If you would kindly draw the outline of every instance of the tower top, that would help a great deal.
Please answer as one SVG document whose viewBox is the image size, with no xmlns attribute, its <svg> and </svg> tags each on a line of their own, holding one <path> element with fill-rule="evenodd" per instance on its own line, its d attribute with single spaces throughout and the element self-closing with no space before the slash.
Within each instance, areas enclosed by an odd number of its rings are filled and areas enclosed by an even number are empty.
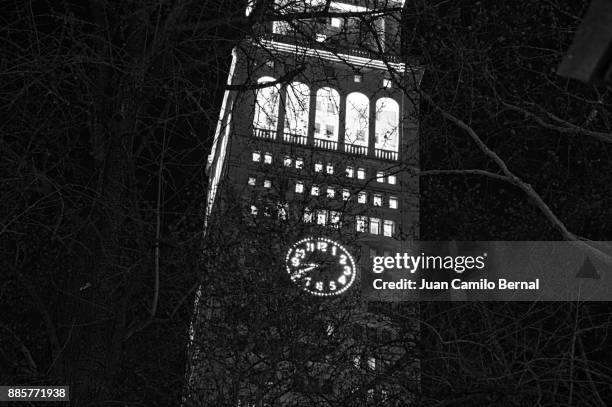
<svg viewBox="0 0 612 407">
<path fill-rule="evenodd" d="M 268 3 L 267 7 L 273 8 L 273 19 L 264 23 L 260 32 L 269 40 L 279 43 L 290 44 L 309 49 L 317 49 L 344 54 L 348 54 L 377 60 L 388 59 L 398 62 L 402 52 L 401 29 L 401 10 L 406 0 L 275 0 L 273 3 Z"/>
<path fill-rule="evenodd" d="M 403 7 L 405 0 L 333 0 L 275 0 L 274 2 L 275 8 L 280 9 L 284 8 L 294 10 L 315 10 L 340 9 L 348 11 L 357 9 L 362 11 L 371 10 L 369 11 L 378 10 L 393 9 Z"/>
</svg>

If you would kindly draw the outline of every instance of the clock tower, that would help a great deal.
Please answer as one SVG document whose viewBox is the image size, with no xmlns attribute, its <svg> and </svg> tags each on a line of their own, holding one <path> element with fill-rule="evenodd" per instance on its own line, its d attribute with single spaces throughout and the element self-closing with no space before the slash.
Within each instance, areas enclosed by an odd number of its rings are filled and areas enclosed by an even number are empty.
<svg viewBox="0 0 612 407">
<path fill-rule="evenodd" d="M 392 255 L 417 236 L 419 207 L 418 181 L 413 172 L 418 168 L 418 97 L 415 89 L 423 73 L 402 50 L 401 31 L 403 0 L 287 1 L 248 3 L 245 15 L 254 24 L 251 32 L 234 48 L 218 123 L 206 170 L 208 178 L 205 224 L 204 272 L 191 333 L 189 384 L 184 405 L 262 406 L 317 405 L 325 400 L 356 405 L 409 405 L 418 383 L 417 360 L 410 354 L 417 328 L 396 325 L 392 313 L 415 312 L 411 305 L 368 303 L 360 295 L 360 273 L 366 272 L 371 256 Z"/>
</svg>

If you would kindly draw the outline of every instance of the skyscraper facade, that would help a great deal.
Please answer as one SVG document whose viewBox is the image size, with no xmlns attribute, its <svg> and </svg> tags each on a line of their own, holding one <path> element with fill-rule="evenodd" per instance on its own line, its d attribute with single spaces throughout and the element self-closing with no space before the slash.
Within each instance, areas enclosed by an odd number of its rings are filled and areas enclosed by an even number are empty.
<svg viewBox="0 0 612 407">
<path fill-rule="evenodd" d="M 206 171 L 209 182 L 206 210 L 205 269 L 193 323 L 189 398 L 194 405 L 203 402 L 232 406 L 297 405 L 404 405 L 413 399 L 416 359 L 410 353 L 416 329 L 409 322 L 400 327 L 389 314 L 393 307 L 366 303 L 358 288 L 370 257 L 397 252 L 403 243 L 418 237 L 418 183 L 413 171 L 418 168 L 418 127 L 415 85 L 420 79 L 420 71 L 406 58 L 401 41 L 402 2 L 357 0 L 324 2 L 305 0 L 249 3 L 246 14 L 255 24 L 252 32 L 234 50 L 218 124 Z M 327 251 L 341 263 L 340 275 L 323 278 L 325 267 L 306 256 L 311 244 L 313 252 Z M 354 262 L 354 267 L 342 257 L 340 249 Z M 405 308 L 402 314 L 408 321 L 413 314 Z M 291 260 L 298 269 L 292 276 Z"/>
</svg>

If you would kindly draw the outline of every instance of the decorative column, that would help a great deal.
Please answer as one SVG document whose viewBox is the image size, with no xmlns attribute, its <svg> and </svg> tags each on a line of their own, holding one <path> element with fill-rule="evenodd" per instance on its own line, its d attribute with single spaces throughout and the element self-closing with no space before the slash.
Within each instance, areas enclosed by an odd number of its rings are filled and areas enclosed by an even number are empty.
<svg viewBox="0 0 612 407">
<path fill-rule="evenodd" d="M 338 141 L 338 151 L 345 152 L 345 141 L 346 119 L 346 101 L 347 97 L 344 92 L 340 94 L 340 99 L 338 108 L 339 110 L 339 118 Z"/>
<path fill-rule="evenodd" d="M 287 86 L 291 86 L 290 84 L 288 85 L 284 85 L 280 88 L 279 93 L 279 105 L 277 117 L 276 137 L 274 138 L 278 141 L 284 141 L 284 123 L 286 100 L 286 96 Z"/>
<path fill-rule="evenodd" d="M 376 104 L 374 100 L 370 99 L 369 107 L 368 140 L 368 157 L 375 157 L 375 144 L 376 139 L 375 135 L 376 113 Z"/>
<path fill-rule="evenodd" d="M 309 109 L 307 137 L 307 145 L 314 146 L 314 134 L 315 126 L 316 104 L 316 90 L 311 88 L 310 91 Z"/>
</svg>

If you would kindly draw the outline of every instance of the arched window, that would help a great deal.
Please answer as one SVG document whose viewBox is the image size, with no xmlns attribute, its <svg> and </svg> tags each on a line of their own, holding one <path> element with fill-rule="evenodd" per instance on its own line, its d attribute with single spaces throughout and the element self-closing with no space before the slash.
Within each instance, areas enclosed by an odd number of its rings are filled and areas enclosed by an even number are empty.
<svg viewBox="0 0 612 407">
<path fill-rule="evenodd" d="M 399 136 L 399 106 L 397 102 L 390 98 L 382 98 L 377 100 L 376 105 L 376 143 L 375 148 L 398 152 Z"/>
<path fill-rule="evenodd" d="M 337 91 L 329 87 L 325 87 L 318 90 L 316 94 L 316 105 L 315 128 L 315 139 L 320 139 L 337 142 L 338 140 L 339 114 L 340 95 Z"/>
<path fill-rule="evenodd" d="M 368 146 L 369 122 L 369 101 L 368 97 L 361 93 L 355 92 L 347 95 L 346 107 L 345 144 L 364 146 Z"/>
<path fill-rule="evenodd" d="M 293 82 L 287 86 L 287 91 L 285 107 L 285 133 L 295 134 L 296 135 L 306 137 L 308 126 L 310 95 L 309 87 L 305 84 L 298 82 Z"/>
<path fill-rule="evenodd" d="M 277 126 L 279 102 L 279 90 L 280 86 L 276 84 L 257 89 L 254 119 L 254 128 L 275 131 Z M 270 82 L 275 82 L 274 78 L 265 76 L 258 79 L 258 84 L 264 84 Z"/>
</svg>

